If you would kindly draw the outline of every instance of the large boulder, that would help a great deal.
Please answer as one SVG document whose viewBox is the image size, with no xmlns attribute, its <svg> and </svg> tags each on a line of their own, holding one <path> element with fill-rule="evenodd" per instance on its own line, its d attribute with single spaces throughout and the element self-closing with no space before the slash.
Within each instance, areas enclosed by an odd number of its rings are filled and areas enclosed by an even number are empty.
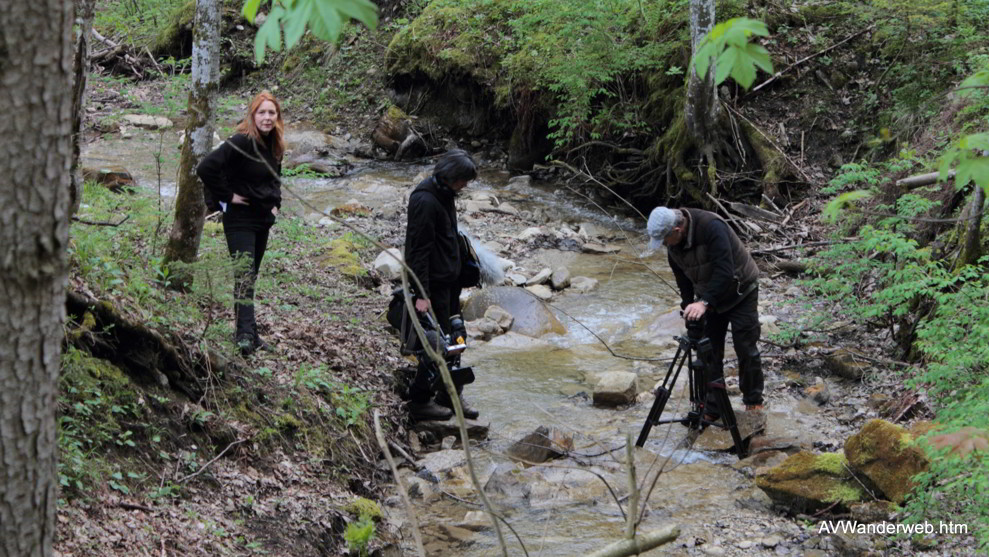
<svg viewBox="0 0 989 557">
<path fill-rule="evenodd" d="M 390 248 L 379 253 L 372 265 L 373 269 L 384 279 L 388 281 L 394 280 L 400 278 L 402 266 L 400 262 L 404 260 L 404 255 L 402 250 L 398 248 Z"/>
<path fill-rule="evenodd" d="M 539 426 L 537 429 L 513 444 L 506 452 L 509 457 L 527 464 L 538 464 L 563 455 L 555 446 L 554 439 L 554 433 L 558 437 L 558 433 L 552 432 L 545 426 Z"/>
<path fill-rule="evenodd" d="M 856 475 L 868 485 L 876 487 L 886 499 L 898 504 L 902 503 L 907 495 L 914 487 L 913 476 L 927 470 L 929 462 L 923 450 L 913 442 L 912 436 L 902 427 L 877 419 L 866 424 L 859 433 L 848 438 L 844 447 L 844 453 Z"/>
<path fill-rule="evenodd" d="M 571 277 L 569 269 L 561 266 L 556 268 L 553 272 L 550 281 L 553 289 L 558 290 L 562 290 L 570 286 L 571 282 Z"/>
<path fill-rule="evenodd" d="M 846 511 L 849 505 L 862 500 L 864 493 L 860 485 L 848 470 L 848 462 L 843 454 L 839 453 L 814 454 L 807 451 L 802 451 L 789 457 L 781 464 L 756 477 L 756 485 L 766 493 L 775 503 L 798 513 L 813 513 L 833 505 L 840 511 Z"/>
<path fill-rule="evenodd" d="M 133 126 L 150 130 L 167 129 L 173 127 L 173 122 L 167 118 L 159 116 L 136 114 L 127 114 L 122 116 L 122 120 Z"/>
<path fill-rule="evenodd" d="M 480 289 L 471 296 L 463 311 L 463 318 L 468 321 L 482 318 L 488 307 L 496 305 L 502 308 L 514 317 L 512 331 L 533 337 L 537 337 L 550 332 L 561 334 L 565 334 L 566 330 L 564 326 L 546 305 L 522 288 L 507 286 L 500 286 Z"/>
<path fill-rule="evenodd" d="M 612 407 L 630 404 L 635 401 L 637 390 L 637 374 L 623 371 L 612 371 L 601 374 L 593 393 L 593 404 L 597 406 Z"/>
<path fill-rule="evenodd" d="M 122 167 L 98 168 L 86 168 L 84 167 L 82 171 L 84 180 L 88 182 L 90 181 L 105 185 L 111 192 L 118 193 L 124 191 L 124 188 L 132 188 L 137 185 L 133 177 L 127 169 Z"/>
</svg>

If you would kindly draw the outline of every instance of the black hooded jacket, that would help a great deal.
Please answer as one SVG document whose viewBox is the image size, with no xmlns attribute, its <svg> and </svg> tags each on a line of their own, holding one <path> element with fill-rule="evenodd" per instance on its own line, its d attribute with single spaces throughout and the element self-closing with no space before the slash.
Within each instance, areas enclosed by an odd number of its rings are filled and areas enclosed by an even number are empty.
<svg viewBox="0 0 989 557">
<path fill-rule="evenodd" d="M 247 199 L 254 209 L 270 213 L 272 207 L 281 207 L 280 179 L 269 170 L 274 169 L 280 176 L 281 170 L 281 162 L 275 159 L 269 145 L 257 144 L 246 134 L 239 133 L 234 135 L 206 156 L 195 170 L 205 186 L 204 192 L 208 209 L 218 210 L 214 202 L 230 203 L 234 193 Z M 258 158 L 259 153 L 264 161 Z"/>
<path fill-rule="evenodd" d="M 458 282 L 461 264 L 458 239 L 456 209 L 454 202 L 455 192 L 445 185 L 439 183 L 435 177 L 430 177 L 420 183 L 410 195 L 408 209 L 408 221 L 405 242 L 405 262 L 419 279 L 425 289 L 425 293 L 417 292 L 413 283 L 412 287 L 419 298 L 428 298 L 431 284 L 439 283 L 448 286 Z"/>
</svg>

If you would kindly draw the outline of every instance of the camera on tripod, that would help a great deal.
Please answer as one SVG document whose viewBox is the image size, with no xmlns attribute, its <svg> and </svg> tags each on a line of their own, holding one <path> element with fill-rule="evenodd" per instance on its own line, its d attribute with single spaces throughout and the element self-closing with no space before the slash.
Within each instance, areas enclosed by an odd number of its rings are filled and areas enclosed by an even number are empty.
<svg viewBox="0 0 989 557">
<path fill-rule="evenodd" d="M 737 455 L 743 459 L 747 451 L 738 429 L 731 403 L 726 390 L 723 376 L 711 377 L 710 374 L 716 370 L 713 347 L 706 333 L 706 319 L 686 320 L 687 337 L 674 336 L 678 343 L 678 348 L 662 384 L 656 388 L 654 403 L 640 432 L 636 446 L 643 447 L 653 426 L 669 423 L 679 423 L 695 430 L 712 425 L 731 431 Z M 660 419 L 685 362 L 687 366 L 691 409 L 683 418 Z M 708 406 L 709 401 L 716 405 L 717 411 Z"/>
</svg>

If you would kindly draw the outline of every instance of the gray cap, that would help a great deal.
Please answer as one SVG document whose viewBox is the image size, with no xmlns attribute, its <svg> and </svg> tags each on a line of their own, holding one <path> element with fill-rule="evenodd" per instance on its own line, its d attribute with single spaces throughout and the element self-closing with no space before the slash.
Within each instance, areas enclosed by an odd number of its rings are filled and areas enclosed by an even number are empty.
<svg viewBox="0 0 989 557">
<path fill-rule="evenodd" d="M 656 207 L 651 213 L 647 222 L 647 232 L 650 238 L 649 245 L 649 249 L 657 249 L 663 245 L 663 241 L 671 232 L 675 224 L 677 211 L 664 207 Z"/>
</svg>

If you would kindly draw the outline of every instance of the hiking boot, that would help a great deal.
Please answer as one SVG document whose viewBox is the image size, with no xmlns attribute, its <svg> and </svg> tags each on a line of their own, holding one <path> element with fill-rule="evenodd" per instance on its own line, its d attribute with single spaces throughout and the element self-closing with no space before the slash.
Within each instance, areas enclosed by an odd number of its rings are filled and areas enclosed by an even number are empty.
<svg viewBox="0 0 989 557">
<path fill-rule="evenodd" d="M 764 405 L 762 404 L 746 404 L 745 406 L 745 410 L 748 411 L 764 411 Z"/>
<path fill-rule="evenodd" d="M 435 397 L 436 403 L 442 407 L 453 410 L 453 403 L 449 396 L 445 390 L 441 390 Z M 479 411 L 469 406 L 461 394 L 460 399 L 463 414 L 466 419 L 477 419 L 479 416 Z"/>
<path fill-rule="evenodd" d="M 453 415 L 453 412 L 446 408 L 437 404 L 432 400 L 421 403 L 411 402 L 407 405 L 412 418 L 417 421 L 442 421 L 450 419 Z"/>
</svg>

